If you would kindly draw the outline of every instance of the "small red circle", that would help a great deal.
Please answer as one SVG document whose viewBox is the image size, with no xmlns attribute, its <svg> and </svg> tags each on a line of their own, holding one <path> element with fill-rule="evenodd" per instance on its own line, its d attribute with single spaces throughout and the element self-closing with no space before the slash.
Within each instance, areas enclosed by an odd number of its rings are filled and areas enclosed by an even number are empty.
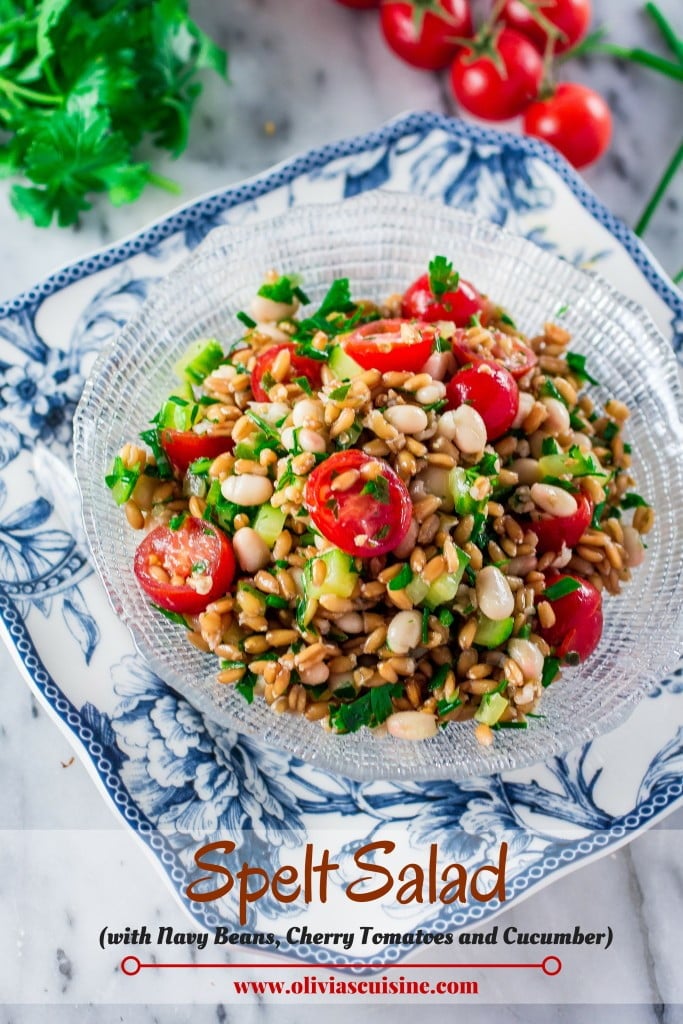
<svg viewBox="0 0 683 1024">
<path fill-rule="evenodd" d="M 122 972 L 128 976 L 135 976 L 140 972 L 142 965 L 139 959 L 135 956 L 130 955 L 123 958 L 120 965 Z"/>
<path fill-rule="evenodd" d="M 541 966 L 545 974 L 549 976 L 554 976 L 560 973 L 562 969 L 562 962 L 557 956 L 547 956 L 542 962 Z"/>
</svg>

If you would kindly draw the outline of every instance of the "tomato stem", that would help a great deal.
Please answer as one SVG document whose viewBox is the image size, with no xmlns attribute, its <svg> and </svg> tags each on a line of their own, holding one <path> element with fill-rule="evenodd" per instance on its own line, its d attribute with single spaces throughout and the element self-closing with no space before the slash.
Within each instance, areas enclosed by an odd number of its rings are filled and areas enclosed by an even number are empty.
<svg viewBox="0 0 683 1024">
<path fill-rule="evenodd" d="M 683 64 L 683 39 L 679 36 L 658 6 L 650 0 L 645 5 L 645 11 L 651 18 L 659 30 L 664 40 L 679 63 Z"/>
<path fill-rule="evenodd" d="M 645 208 L 634 229 L 636 235 L 641 236 L 645 232 L 654 213 L 669 185 L 683 162 L 683 140 L 679 145 L 663 174 Z"/>
</svg>

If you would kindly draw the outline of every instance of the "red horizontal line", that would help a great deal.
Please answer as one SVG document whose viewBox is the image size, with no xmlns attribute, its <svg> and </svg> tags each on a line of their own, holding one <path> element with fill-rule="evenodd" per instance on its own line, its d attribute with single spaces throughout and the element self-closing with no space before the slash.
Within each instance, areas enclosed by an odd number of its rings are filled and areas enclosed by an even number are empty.
<svg viewBox="0 0 683 1024">
<path fill-rule="evenodd" d="M 120 965 L 123 972 L 131 977 L 143 968 L 154 969 L 166 969 L 170 968 L 183 969 L 293 969 L 300 970 L 349 969 L 371 969 L 375 970 L 398 969 L 404 970 L 417 969 L 525 969 L 540 969 L 551 975 L 558 974 L 562 967 L 560 959 L 552 956 L 546 958 L 540 963 L 427 963 L 413 964 L 391 963 L 328 963 L 324 964 L 288 963 L 267 963 L 259 962 L 233 963 L 229 962 L 219 963 L 142 963 L 136 956 L 128 956 L 123 958 Z M 552 963 L 556 970 L 545 970 Z M 125 963 L 131 964 L 132 969 L 126 970 Z"/>
</svg>

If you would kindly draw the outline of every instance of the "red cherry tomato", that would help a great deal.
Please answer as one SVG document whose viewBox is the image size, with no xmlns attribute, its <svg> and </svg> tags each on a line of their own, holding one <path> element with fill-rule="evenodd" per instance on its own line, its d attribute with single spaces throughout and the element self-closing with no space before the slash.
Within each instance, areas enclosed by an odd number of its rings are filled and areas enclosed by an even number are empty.
<svg viewBox="0 0 683 1024">
<path fill-rule="evenodd" d="M 555 600 L 543 598 L 549 600 L 556 618 L 554 624 L 549 627 L 539 627 L 539 633 L 556 651 L 557 657 L 564 658 L 571 653 L 577 654 L 580 660 L 585 660 L 596 648 L 601 638 L 603 625 L 601 593 L 587 581 L 574 575 L 553 573 L 546 576 L 546 583 L 548 587 L 561 580 L 570 579 L 578 583 L 580 588 Z"/>
<path fill-rule="evenodd" d="M 381 26 L 386 40 L 391 49 L 406 62 L 418 68 L 437 70 L 445 68 L 458 50 L 457 38 L 470 37 L 473 31 L 471 15 L 467 0 L 432 0 L 428 3 L 385 0 L 381 8 Z"/>
<path fill-rule="evenodd" d="M 161 432 L 161 444 L 176 474 L 180 476 L 184 476 L 189 466 L 195 461 L 202 458 L 216 459 L 220 454 L 233 450 L 234 444 L 231 436 L 216 434 L 202 434 L 191 431 L 181 431 L 163 428 Z"/>
<path fill-rule="evenodd" d="M 265 402 L 269 401 L 268 392 L 270 388 L 263 388 L 263 377 L 270 371 L 277 356 L 282 350 L 290 350 L 290 370 L 286 379 L 291 380 L 302 376 L 306 378 L 315 392 L 322 387 L 321 372 L 322 363 L 314 359 L 296 354 L 296 346 L 291 343 L 282 343 L 267 348 L 258 356 L 251 376 L 251 387 L 254 398 L 258 401 Z"/>
<path fill-rule="evenodd" d="M 154 603 L 165 609 L 182 614 L 197 614 L 203 611 L 209 603 L 227 592 L 235 574 L 235 562 L 231 542 L 220 529 L 201 519 L 188 517 L 176 531 L 165 525 L 157 527 L 148 534 L 137 548 L 134 558 L 134 572 L 139 584 Z M 199 578 L 205 583 L 211 581 L 206 593 L 200 593 L 186 581 L 190 578 Z M 163 569 L 169 578 L 168 581 L 156 579 L 151 570 L 156 566 Z M 173 583 L 173 577 L 182 578 L 182 583 Z"/>
<path fill-rule="evenodd" d="M 361 10 L 375 8 L 379 6 L 380 0 L 336 0 L 336 2 L 346 7 Z"/>
<path fill-rule="evenodd" d="M 471 363 L 476 364 L 486 360 L 492 356 L 517 380 L 524 376 L 536 365 L 538 358 L 534 351 L 517 339 L 508 335 L 494 335 L 494 343 L 491 348 L 477 346 L 476 342 L 468 338 L 465 331 L 457 331 L 453 341 L 452 350 L 455 357 L 461 365 Z"/>
<path fill-rule="evenodd" d="M 542 553 L 549 551 L 560 552 L 563 543 L 569 548 L 573 548 L 578 542 L 592 520 L 594 506 L 592 502 L 583 492 L 575 495 L 577 506 L 576 512 L 568 516 L 550 516 L 533 521 L 529 520 L 525 521 L 524 527 L 532 530 L 538 537 L 537 552 Z"/>
<path fill-rule="evenodd" d="M 486 120 L 506 120 L 519 114 L 537 97 L 543 75 L 543 65 L 541 56 L 529 40 L 512 29 L 503 28 L 491 42 L 491 46 L 496 48 L 498 56 L 477 50 L 474 45 L 463 47 L 456 56 L 451 66 L 450 77 L 451 87 L 456 100 L 469 113 Z"/>
<path fill-rule="evenodd" d="M 383 554 L 394 549 L 406 535 L 412 519 L 412 502 L 406 486 L 389 465 L 356 449 L 352 449 L 333 454 L 315 468 L 308 478 L 304 495 L 304 502 L 315 525 L 326 538 L 342 550 L 355 556 L 370 557 Z M 333 482 L 349 470 L 359 471 L 361 475 L 350 487 L 342 490 L 332 490 Z M 372 477 L 372 470 L 378 471 L 378 476 Z"/>
<path fill-rule="evenodd" d="M 401 319 L 385 319 L 364 324 L 339 339 L 345 352 L 364 369 L 376 369 L 382 372 L 398 371 L 403 370 L 414 372 L 419 371 L 431 353 L 437 333 L 434 327 L 429 324 L 419 322 L 409 323 Z"/>
<path fill-rule="evenodd" d="M 527 108 L 524 117 L 523 127 L 526 134 L 539 138 L 553 146 L 576 168 L 582 168 L 598 160 L 608 148 L 612 132 L 612 117 L 606 101 L 593 90 L 577 83 L 561 83 L 549 99 L 536 102 Z"/>
<path fill-rule="evenodd" d="M 450 410 L 465 404 L 471 405 L 481 416 L 486 426 L 488 442 L 497 439 L 509 429 L 516 416 L 519 405 L 519 390 L 513 377 L 506 369 L 496 362 L 482 360 L 475 365 L 458 371 L 447 385 L 446 394 Z"/>
<path fill-rule="evenodd" d="M 538 5 L 539 13 L 553 25 L 561 31 L 562 35 L 557 38 L 553 48 L 555 53 L 562 53 L 575 45 L 586 35 L 592 17 L 591 0 L 543 0 Z M 507 0 L 499 16 L 507 25 L 526 36 L 531 40 L 542 54 L 545 50 L 547 35 L 546 31 L 534 18 L 527 5 L 519 0 Z"/>
<path fill-rule="evenodd" d="M 473 316 L 479 315 L 482 323 L 486 322 L 487 309 L 485 301 L 476 288 L 468 281 L 460 279 L 456 290 L 448 291 L 437 297 L 431 290 L 429 274 L 425 274 L 412 283 L 403 295 L 401 311 L 404 317 L 420 319 L 429 323 L 441 320 L 450 321 L 461 327 L 467 326 Z"/>
</svg>

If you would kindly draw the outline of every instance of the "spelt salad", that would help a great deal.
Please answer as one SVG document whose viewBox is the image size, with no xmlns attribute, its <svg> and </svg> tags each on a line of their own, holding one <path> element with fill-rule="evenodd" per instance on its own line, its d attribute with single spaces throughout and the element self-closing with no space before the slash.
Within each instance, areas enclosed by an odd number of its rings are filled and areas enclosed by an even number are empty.
<svg viewBox="0 0 683 1024">
<path fill-rule="evenodd" d="M 523 336 L 509 314 L 459 276 L 446 256 L 434 256 L 427 271 L 403 292 L 381 300 L 354 300 L 348 278 L 335 279 L 316 310 L 295 274 L 268 273 L 230 346 L 211 339 L 196 343 L 176 368 L 178 383 L 137 443 L 124 445 L 105 480 L 132 528 L 145 534 L 134 557 L 134 576 L 157 610 L 186 628 L 189 643 L 219 659 L 217 680 L 236 687 L 246 701 L 263 698 L 275 713 L 297 713 L 333 732 L 348 733 L 365 726 L 405 739 L 427 739 L 450 722 L 472 719 L 478 741 L 489 746 L 499 728 L 525 728 L 560 669 L 588 658 L 601 640 L 603 593 L 616 594 L 645 556 L 641 537 L 653 526 L 653 510 L 632 488 L 630 448 L 622 436 L 629 409 L 613 398 L 600 411 L 584 389 L 594 383 L 584 356 L 568 351 L 570 333 L 553 321 L 534 337 Z"/>
</svg>

